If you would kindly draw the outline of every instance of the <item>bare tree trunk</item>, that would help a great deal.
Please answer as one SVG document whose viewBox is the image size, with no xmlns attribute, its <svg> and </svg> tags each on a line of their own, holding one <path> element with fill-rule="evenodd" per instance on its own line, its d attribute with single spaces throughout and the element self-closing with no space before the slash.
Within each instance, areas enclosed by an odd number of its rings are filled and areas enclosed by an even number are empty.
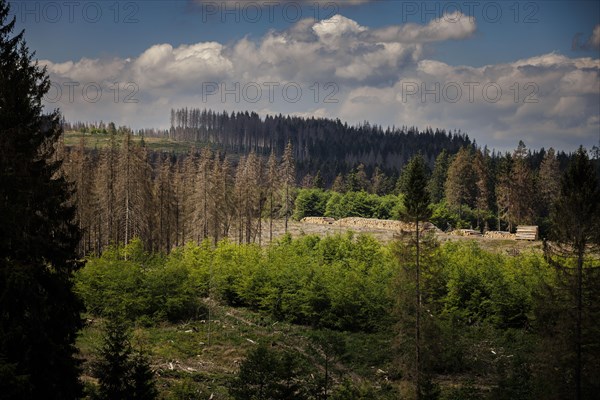
<svg viewBox="0 0 600 400">
<path fill-rule="evenodd" d="M 582 301 L 582 280 L 583 268 L 584 248 L 580 248 L 578 252 L 577 275 L 577 290 L 576 294 L 577 298 L 577 307 L 576 330 L 576 366 L 575 370 L 576 390 L 575 396 L 576 400 L 581 400 L 582 396 L 581 386 L 582 374 L 582 310 L 583 306 Z"/>
<path fill-rule="evenodd" d="M 417 217 L 416 222 L 416 327 L 415 336 L 416 344 L 415 342 L 416 360 L 415 375 L 416 385 L 416 399 L 419 400 L 421 399 L 421 348 L 420 342 L 421 338 L 420 323 L 421 303 L 420 280 L 420 253 L 419 220 Z"/>
</svg>

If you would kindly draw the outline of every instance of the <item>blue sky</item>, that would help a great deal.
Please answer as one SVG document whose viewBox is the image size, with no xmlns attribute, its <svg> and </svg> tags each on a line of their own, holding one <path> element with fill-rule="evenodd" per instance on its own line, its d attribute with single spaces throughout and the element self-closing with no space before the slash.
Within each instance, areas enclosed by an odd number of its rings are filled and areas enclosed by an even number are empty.
<svg viewBox="0 0 600 400">
<path fill-rule="evenodd" d="M 354 0 L 333 2 L 272 0 L 255 2 L 183 0 L 169 1 L 27 1 L 10 2 L 19 28 L 25 28 L 28 45 L 48 68 L 55 87 L 47 102 L 47 107 L 60 107 L 69 120 L 110 120 L 135 127 L 168 127 L 170 107 L 188 106 L 230 110 L 253 110 L 263 114 L 277 112 L 340 118 L 354 124 L 366 120 L 376 124 L 429 126 L 464 130 L 481 143 L 500 149 L 512 149 L 521 138 L 531 147 L 554 147 L 567 150 L 598 143 L 600 132 L 600 1 L 384 1 Z M 303 91 L 297 99 L 284 91 Z"/>
</svg>

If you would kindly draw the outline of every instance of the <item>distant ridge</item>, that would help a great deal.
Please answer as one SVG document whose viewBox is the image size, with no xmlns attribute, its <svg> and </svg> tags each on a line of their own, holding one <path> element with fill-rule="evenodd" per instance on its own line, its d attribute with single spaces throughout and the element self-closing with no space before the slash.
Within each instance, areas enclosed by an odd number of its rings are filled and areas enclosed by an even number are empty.
<svg viewBox="0 0 600 400">
<path fill-rule="evenodd" d="M 472 144 L 468 136 L 458 131 L 453 133 L 443 130 L 427 128 L 421 131 L 417 127 L 386 128 L 366 122 L 357 126 L 350 126 L 338 119 L 308 118 L 277 115 L 268 115 L 263 119 L 256 113 L 242 112 L 232 113 L 193 108 L 171 109 L 171 128 L 162 134 L 173 140 L 216 144 L 226 152 L 241 153 L 246 154 L 253 151 L 258 154 L 268 155 L 272 150 L 279 156 L 289 140 L 293 145 L 298 172 L 305 173 L 320 171 L 325 179 L 331 182 L 337 173 L 345 173 L 360 164 L 364 165 L 369 172 L 378 167 L 390 174 L 397 174 L 406 162 L 416 153 L 421 152 L 432 167 L 438 153 L 445 149 L 451 154 L 455 153 L 462 147 Z"/>
</svg>

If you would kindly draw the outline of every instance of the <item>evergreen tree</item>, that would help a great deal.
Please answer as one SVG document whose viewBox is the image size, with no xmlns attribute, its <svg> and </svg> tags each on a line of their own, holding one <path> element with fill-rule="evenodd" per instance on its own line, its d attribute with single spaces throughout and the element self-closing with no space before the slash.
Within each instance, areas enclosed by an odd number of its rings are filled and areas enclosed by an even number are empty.
<svg viewBox="0 0 600 400">
<path fill-rule="evenodd" d="M 445 187 L 445 195 L 449 206 L 459 212 L 459 218 L 462 218 L 462 210 L 463 206 L 473 207 L 476 193 L 476 184 L 477 178 L 472 163 L 472 157 L 471 150 L 467 148 L 461 148 L 449 165 Z"/>
<path fill-rule="evenodd" d="M 246 359 L 241 363 L 238 375 L 233 383 L 231 391 L 233 396 L 236 400 L 261 400 L 294 399 L 302 400 L 306 398 L 305 389 L 305 384 L 302 379 L 302 369 L 297 356 L 292 353 L 273 350 L 262 344 L 252 350 Z"/>
<path fill-rule="evenodd" d="M 127 326 L 121 318 L 113 316 L 107 324 L 102 348 L 99 352 L 99 357 L 93 366 L 93 371 L 99 382 L 99 394 L 100 400 L 152 400 L 157 398 L 158 393 L 155 386 L 154 377 L 147 358 L 141 353 L 134 354 L 130 341 L 130 334 Z"/>
<path fill-rule="evenodd" d="M 498 205 L 499 217 L 508 222 L 510 231 L 515 226 L 519 224 L 533 224 L 534 216 L 535 194 L 533 174 L 529 165 L 528 153 L 524 144 L 521 140 L 511 159 L 507 154 L 507 158 L 503 170 L 500 174 L 496 188 L 496 193 Z"/>
<path fill-rule="evenodd" d="M 560 193 L 555 203 L 551 214 L 553 243 L 545 245 L 545 253 L 548 261 L 559 271 L 562 278 L 561 284 L 568 294 L 567 298 L 571 303 L 568 310 L 572 322 L 568 333 L 572 346 L 571 354 L 575 357 L 565 357 L 566 360 L 572 360 L 571 369 L 574 373 L 574 387 L 570 390 L 575 393 L 575 399 L 591 398 L 600 388 L 598 384 L 598 360 L 600 356 L 597 343 L 599 332 L 597 320 L 600 315 L 597 304 L 600 300 L 600 288 L 598 284 L 598 265 L 586 265 L 588 254 L 592 254 L 600 248 L 600 189 L 597 176 L 585 150 L 580 147 L 563 176 L 560 185 Z M 591 259 L 597 262 L 597 257 Z"/>
<path fill-rule="evenodd" d="M 539 181 L 538 185 L 539 189 L 539 196 L 542 204 L 540 212 L 542 216 L 548 215 L 551 208 L 560 193 L 560 167 L 554 149 L 550 148 L 546 153 L 540 166 L 539 175 Z"/>
<path fill-rule="evenodd" d="M 81 235 L 75 222 L 75 210 L 70 204 L 71 186 L 59 173 L 62 163 L 53 160 L 55 145 L 61 134 L 60 113 L 56 110 L 49 114 L 43 114 L 42 99 L 51 86 L 45 69 L 40 68 L 25 44 L 23 32 L 11 37 L 16 19 L 8 20 L 9 7 L 6 1 L 0 0 L 0 377 L 1 387 L 16 384 L 0 394 L 4 399 L 74 399 L 80 397 L 79 365 L 74 356 L 76 352 L 74 344 L 77 330 L 81 327 L 81 305 L 72 290 L 72 274 L 78 267 L 76 250 Z"/>
<path fill-rule="evenodd" d="M 153 373 L 148 359 L 142 352 L 137 352 L 132 359 L 133 366 L 131 374 L 133 388 L 130 400 L 153 400 L 158 398 L 158 391 L 157 391 Z"/>
<path fill-rule="evenodd" d="M 370 188 L 372 193 L 382 196 L 386 194 L 391 191 L 390 184 L 390 180 L 383 172 L 379 167 L 376 167 L 371 180 Z"/>
<path fill-rule="evenodd" d="M 476 178 L 476 188 L 475 205 L 478 227 L 481 230 L 485 229 L 485 216 L 490 210 L 490 196 L 491 192 L 489 171 L 487 161 L 487 157 L 479 151 L 476 151 L 473 162 L 474 162 L 474 167 Z"/>
<path fill-rule="evenodd" d="M 423 398 L 422 394 L 423 384 L 421 366 L 421 319 L 420 321 L 422 301 L 420 283 L 421 279 L 420 258 L 420 233 L 419 222 L 423 221 L 430 216 L 429 203 L 430 205 L 429 195 L 426 188 L 428 180 L 427 173 L 427 167 L 423 158 L 420 154 L 411 159 L 403 171 L 402 184 L 402 190 L 405 196 L 404 201 L 406 209 L 406 218 L 411 221 L 415 221 L 416 229 L 415 235 L 416 255 L 415 297 L 416 309 L 415 334 L 415 380 L 417 399 Z"/>
<path fill-rule="evenodd" d="M 126 325 L 122 320 L 114 318 L 109 321 L 107 325 L 102 347 L 99 352 L 99 359 L 93 367 L 94 375 L 98 378 L 100 387 L 99 393 L 102 400 L 122 399 L 125 400 L 131 395 L 132 387 L 130 380 L 130 372 L 133 366 L 130 359 L 132 351 L 129 341 L 129 335 Z"/>
<path fill-rule="evenodd" d="M 268 194 L 269 200 L 269 243 L 271 243 L 273 238 L 273 221 L 274 209 L 275 203 L 276 189 L 279 183 L 280 178 L 275 154 L 272 150 L 267 163 Z"/>
<path fill-rule="evenodd" d="M 332 185 L 332 186 L 331 190 L 338 193 L 345 193 L 346 191 L 346 187 L 345 182 L 343 177 L 340 173 L 339 175 L 337 175 Z"/>
<path fill-rule="evenodd" d="M 444 191 L 450 160 L 447 151 L 444 149 L 438 156 L 435 162 L 433 171 L 427 187 L 428 192 L 432 203 L 440 203 L 444 198 Z"/>
<path fill-rule="evenodd" d="M 313 183 L 314 188 L 320 189 L 324 189 L 325 188 L 325 184 L 321 174 L 321 172 L 322 171 L 318 170 L 314 178 Z"/>
<path fill-rule="evenodd" d="M 529 224 L 533 223 L 534 216 L 535 194 L 533 175 L 529 162 L 527 150 L 524 143 L 520 141 L 518 146 L 513 155 L 513 167 L 511 173 L 511 182 L 514 187 L 512 191 L 514 197 L 511 202 L 513 206 L 512 216 L 515 223 L 520 224 L 522 223 Z"/>
<path fill-rule="evenodd" d="M 286 147 L 281 162 L 282 179 L 284 187 L 284 205 L 283 209 L 285 222 L 285 233 L 288 233 L 288 221 L 293 209 L 293 202 L 292 193 L 295 182 L 295 164 L 292 145 L 290 140 Z"/>
</svg>

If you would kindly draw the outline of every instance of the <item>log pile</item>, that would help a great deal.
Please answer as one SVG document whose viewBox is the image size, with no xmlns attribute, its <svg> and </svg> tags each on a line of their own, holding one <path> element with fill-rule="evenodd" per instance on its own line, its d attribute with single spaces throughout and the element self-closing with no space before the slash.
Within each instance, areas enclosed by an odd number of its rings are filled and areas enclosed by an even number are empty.
<svg viewBox="0 0 600 400">
<path fill-rule="evenodd" d="M 343 227 L 362 228 L 372 229 L 393 230 L 407 230 L 414 231 L 414 224 L 406 223 L 401 221 L 393 220 L 384 220 L 374 219 L 355 217 L 350 217 L 337 220 L 335 224 Z"/>
<path fill-rule="evenodd" d="M 518 240 L 531 240 L 533 241 L 538 240 L 538 236 L 539 232 L 538 230 L 538 226 L 518 226 L 515 238 Z"/>
<path fill-rule="evenodd" d="M 346 227 L 371 229 L 384 230 L 404 231 L 415 232 L 415 224 L 396 220 L 388 220 L 353 217 L 341 219 L 335 222 L 335 225 Z M 432 231 L 437 233 L 441 231 L 430 222 L 424 222 L 421 226 L 423 231 L 427 232 Z"/>
<path fill-rule="evenodd" d="M 497 239 L 515 239 L 515 235 L 507 231 L 488 231 L 484 233 L 484 237 L 486 238 Z"/>
<path fill-rule="evenodd" d="M 301 219 L 302 224 L 303 223 L 308 223 L 326 225 L 330 225 L 335 223 L 335 219 L 334 218 L 326 217 L 306 217 Z"/>
<path fill-rule="evenodd" d="M 480 232 L 478 230 L 466 229 L 456 229 L 450 233 L 451 235 L 462 236 L 482 236 Z"/>
</svg>

